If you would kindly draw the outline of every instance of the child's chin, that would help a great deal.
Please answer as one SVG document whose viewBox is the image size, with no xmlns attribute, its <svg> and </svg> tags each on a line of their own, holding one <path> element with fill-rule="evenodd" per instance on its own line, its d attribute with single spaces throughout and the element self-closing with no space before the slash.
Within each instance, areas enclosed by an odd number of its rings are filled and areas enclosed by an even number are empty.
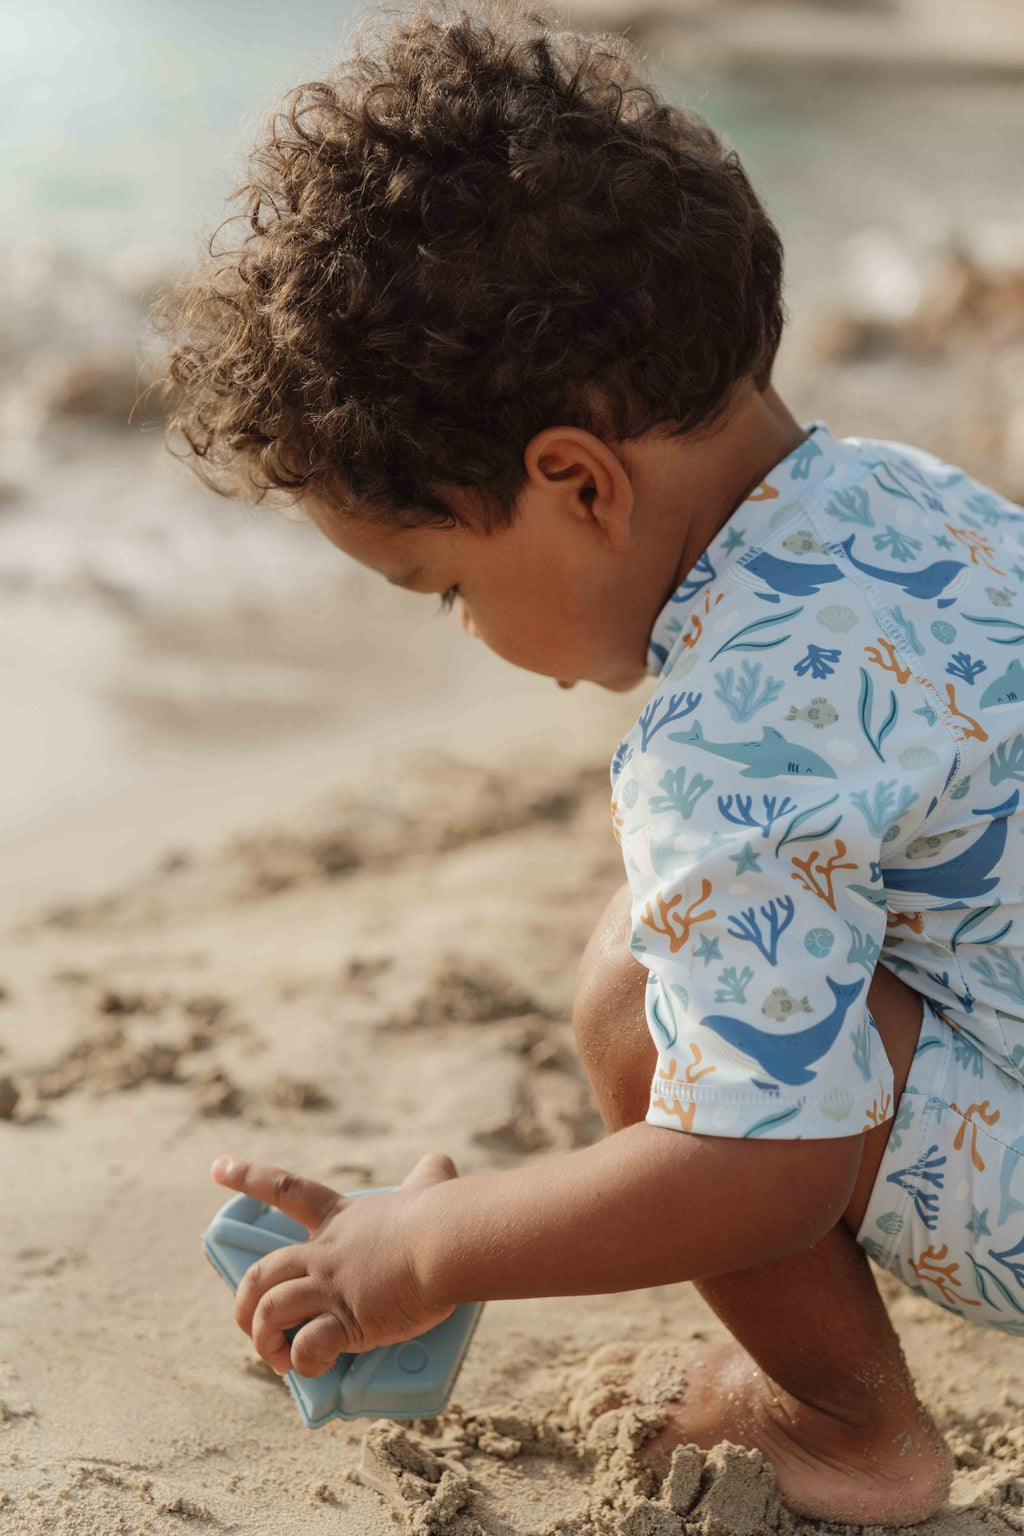
<svg viewBox="0 0 1024 1536">
<path fill-rule="evenodd" d="M 635 688 L 641 683 L 647 680 L 648 675 L 644 669 L 627 676 L 616 679 L 602 680 L 599 685 L 608 691 L 621 692 L 629 691 Z"/>
</svg>

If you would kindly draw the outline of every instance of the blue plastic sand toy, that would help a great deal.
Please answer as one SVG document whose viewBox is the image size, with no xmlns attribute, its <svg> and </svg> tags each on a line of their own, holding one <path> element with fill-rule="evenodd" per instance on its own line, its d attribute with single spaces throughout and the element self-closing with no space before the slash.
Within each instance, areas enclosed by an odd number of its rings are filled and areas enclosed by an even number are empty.
<svg viewBox="0 0 1024 1536">
<path fill-rule="evenodd" d="M 413 1340 L 357 1354 L 341 1354 L 330 1371 L 316 1378 L 305 1378 L 292 1369 L 285 1378 L 307 1427 L 316 1428 L 333 1418 L 382 1417 L 426 1417 L 440 1412 L 446 1405 L 482 1309 L 482 1303 L 459 1305 L 448 1319 Z M 259 1257 L 309 1236 L 305 1228 L 279 1211 L 245 1194 L 236 1194 L 221 1208 L 210 1224 L 203 1241 L 204 1252 L 234 1291 L 245 1272 Z M 386 1192 L 381 1190 L 364 1190 L 357 1195 Z"/>
</svg>

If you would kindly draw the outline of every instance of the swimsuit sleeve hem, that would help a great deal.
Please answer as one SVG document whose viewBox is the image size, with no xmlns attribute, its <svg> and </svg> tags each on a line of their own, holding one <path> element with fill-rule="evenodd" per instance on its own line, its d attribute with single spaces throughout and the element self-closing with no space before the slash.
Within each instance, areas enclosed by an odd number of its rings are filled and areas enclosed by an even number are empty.
<svg viewBox="0 0 1024 1536">
<path fill-rule="evenodd" d="M 877 1076 L 858 1091 L 843 1089 L 815 1097 L 805 1095 L 727 1090 L 654 1079 L 646 1122 L 655 1126 L 693 1134 L 731 1138 L 811 1139 L 835 1139 L 860 1134 L 887 1122 L 892 1116 L 894 1082 L 891 1071 Z"/>
</svg>

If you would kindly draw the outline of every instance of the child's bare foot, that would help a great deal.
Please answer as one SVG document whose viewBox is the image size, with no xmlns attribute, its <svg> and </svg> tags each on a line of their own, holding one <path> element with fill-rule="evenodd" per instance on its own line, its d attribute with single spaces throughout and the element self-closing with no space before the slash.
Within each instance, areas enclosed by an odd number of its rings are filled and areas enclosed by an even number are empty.
<svg viewBox="0 0 1024 1536">
<path fill-rule="evenodd" d="M 665 1427 L 644 1446 L 643 1457 L 659 1472 L 666 1469 L 674 1446 L 689 1443 L 706 1450 L 723 1441 L 759 1450 L 774 1469 L 779 1497 L 797 1514 L 851 1523 L 905 1525 L 927 1518 L 943 1504 L 949 1487 L 950 1457 L 938 1430 L 920 1403 L 908 1402 L 898 1411 L 877 1397 L 875 1409 L 856 1423 L 807 1405 L 775 1386 L 737 1343 L 713 1346 L 696 1343 L 670 1350 L 611 1348 L 593 1361 L 573 1405 L 584 1426 L 592 1411 L 631 1403 L 665 1410 Z M 666 1372 L 670 1352 L 676 1368 Z M 684 1360 L 684 1382 L 678 1366 Z"/>
</svg>

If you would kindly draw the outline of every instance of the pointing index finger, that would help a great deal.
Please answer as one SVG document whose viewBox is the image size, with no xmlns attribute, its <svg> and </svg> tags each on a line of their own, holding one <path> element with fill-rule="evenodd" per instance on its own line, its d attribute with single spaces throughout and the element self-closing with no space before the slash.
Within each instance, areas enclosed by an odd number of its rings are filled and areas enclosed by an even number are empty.
<svg viewBox="0 0 1024 1536">
<path fill-rule="evenodd" d="M 343 1197 L 328 1187 L 313 1180 L 309 1180 L 278 1167 L 250 1163 L 244 1160 L 221 1158 L 212 1165 L 211 1174 L 216 1182 L 273 1206 L 301 1224 L 312 1233 L 331 1215 L 344 1205 Z"/>
</svg>

